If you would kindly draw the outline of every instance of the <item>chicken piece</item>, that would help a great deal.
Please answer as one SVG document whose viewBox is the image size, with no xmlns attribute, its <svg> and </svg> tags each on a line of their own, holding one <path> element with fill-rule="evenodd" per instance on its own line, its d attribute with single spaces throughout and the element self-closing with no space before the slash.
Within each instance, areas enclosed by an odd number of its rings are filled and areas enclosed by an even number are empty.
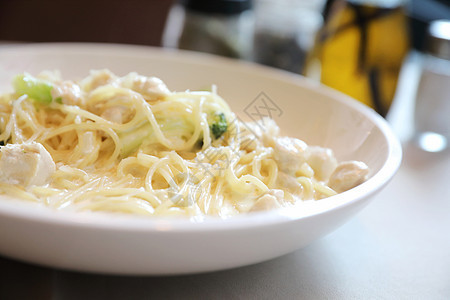
<svg viewBox="0 0 450 300">
<path fill-rule="evenodd" d="M 80 85 L 85 92 L 90 92 L 94 90 L 98 87 L 105 85 L 112 84 L 118 80 L 117 76 L 115 75 L 110 71 L 106 69 L 102 69 L 104 70 L 94 70 L 90 71 L 90 76 L 87 77 L 80 82 Z"/>
<path fill-rule="evenodd" d="M 81 106 L 85 103 L 83 103 L 82 91 L 78 85 L 71 81 L 64 81 L 54 85 L 53 89 L 51 90 L 51 94 L 53 99 L 61 99 L 61 102 L 67 105 L 74 105 Z"/>
<path fill-rule="evenodd" d="M 127 75 L 121 79 L 121 84 L 122 86 L 130 89 L 143 95 L 146 100 L 153 100 L 167 96 L 170 92 L 164 82 L 160 79 L 156 77 L 148 77 L 140 75 L 134 72 Z"/>
<path fill-rule="evenodd" d="M 56 170 L 55 164 L 51 156 L 45 148 L 40 143 L 32 142 L 31 143 L 17 144 L 8 144 L 0 148 L 0 182 L 11 184 L 18 184 L 23 186 L 40 185 L 44 185 L 49 182 L 50 177 Z"/>
<path fill-rule="evenodd" d="M 278 176 L 276 182 L 277 187 L 281 188 L 294 196 L 299 197 L 302 195 L 303 191 L 303 186 L 298 182 L 296 178 L 287 174 L 283 172 L 278 172 Z"/>
<path fill-rule="evenodd" d="M 106 108 L 101 115 L 101 117 L 111 122 L 119 124 L 123 124 L 129 121 L 131 113 L 130 113 L 128 108 L 124 106 L 111 106 L 113 107 Z"/>
<path fill-rule="evenodd" d="M 274 150 L 274 158 L 278 165 L 281 171 L 286 173 L 291 176 L 295 176 L 296 172 L 301 169 L 301 167 L 305 161 L 305 150 L 307 146 L 304 142 L 300 140 L 295 138 L 285 137 L 280 137 L 275 139 Z"/>
<path fill-rule="evenodd" d="M 260 139 L 265 147 L 270 147 L 274 149 L 274 158 L 281 171 L 293 176 L 300 168 L 305 161 L 304 151 L 307 147 L 306 143 L 298 139 L 289 137 L 279 137 L 280 130 L 274 120 L 270 119 L 265 119 L 264 122 L 258 122 L 259 126 L 263 126 L 260 130 L 261 139 Z"/>
<path fill-rule="evenodd" d="M 267 118 L 263 119 L 265 120 L 260 120 L 257 122 L 250 123 L 250 124 L 254 124 L 254 131 L 258 138 L 259 136 L 265 147 L 274 147 L 276 142 L 275 139 L 279 136 L 280 132 L 280 129 L 273 119 Z"/>
<path fill-rule="evenodd" d="M 369 168 L 365 163 L 357 161 L 346 161 L 340 163 L 331 175 L 329 181 L 327 185 L 337 192 L 340 193 L 350 189 L 362 183 L 366 180 L 369 173 Z"/>
<path fill-rule="evenodd" d="M 255 203 L 250 210 L 250 212 L 261 211 L 265 211 L 274 209 L 282 207 L 281 206 L 280 201 L 282 201 L 284 196 L 284 192 L 281 190 L 275 189 L 273 189 L 258 198 Z"/>
<path fill-rule="evenodd" d="M 306 151 L 305 156 L 306 154 L 306 160 L 310 167 L 314 170 L 314 174 L 317 180 L 322 181 L 327 181 L 329 177 L 336 168 L 338 164 L 337 160 L 334 155 L 333 151 L 331 149 L 314 146 L 310 146 Z"/>
<path fill-rule="evenodd" d="M 45 70 L 43 71 L 42 71 L 36 76 L 37 78 L 52 82 L 57 82 L 62 80 L 61 74 L 59 70 Z"/>
</svg>

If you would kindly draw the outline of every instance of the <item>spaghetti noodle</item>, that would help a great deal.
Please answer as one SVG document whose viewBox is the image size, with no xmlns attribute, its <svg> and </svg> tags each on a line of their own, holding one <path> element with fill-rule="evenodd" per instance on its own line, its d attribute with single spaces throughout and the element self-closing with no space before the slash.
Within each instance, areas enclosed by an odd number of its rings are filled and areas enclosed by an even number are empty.
<svg viewBox="0 0 450 300">
<path fill-rule="evenodd" d="M 264 131 L 258 123 L 246 123 L 237 118 L 223 99 L 214 92 L 199 91 L 171 92 L 161 80 L 132 73 L 120 78 L 107 70 L 91 71 L 89 76 L 78 82 L 64 81 L 56 73 L 44 72 L 35 77 L 28 74 L 18 75 L 13 82 L 15 92 L 0 96 L 0 141 L 5 145 L 0 148 L 0 192 L 13 197 L 36 202 L 59 210 L 116 212 L 146 215 L 182 215 L 191 217 L 209 215 L 225 217 L 248 212 L 290 206 L 305 200 L 317 200 L 334 195 L 359 184 L 367 178 L 368 167 L 362 162 L 338 162 L 330 149 L 308 146 L 302 140 L 280 136 L 279 127 L 271 120 L 265 120 Z"/>
</svg>

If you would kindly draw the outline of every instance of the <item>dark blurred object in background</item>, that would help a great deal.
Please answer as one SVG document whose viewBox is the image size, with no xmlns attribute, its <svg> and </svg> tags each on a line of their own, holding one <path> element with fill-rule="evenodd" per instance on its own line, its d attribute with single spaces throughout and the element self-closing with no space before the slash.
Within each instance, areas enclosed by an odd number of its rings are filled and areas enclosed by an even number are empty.
<svg viewBox="0 0 450 300">
<path fill-rule="evenodd" d="M 157 46 L 161 44 L 161 38 L 167 14 L 173 0 L 130 0 L 126 1 L 120 0 L 70 0 L 66 1 L 56 0 L 41 0 L 37 1 L 27 0 L 0 0 L 0 40 L 15 41 L 46 42 L 66 42 L 70 41 L 83 42 L 99 42 L 122 43 L 149 45 Z"/>
<path fill-rule="evenodd" d="M 253 0 L 185 0 L 180 2 L 172 10 L 169 16 L 163 44 L 164 46 L 215 54 L 228 57 L 249 60 L 251 59 L 252 53 L 254 26 Z"/>
<path fill-rule="evenodd" d="M 410 0 L 409 15 L 411 27 L 412 37 L 412 47 L 422 52 L 425 50 L 425 38 L 428 27 L 432 20 L 445 19 L 450 19 L 450 0 Z"/>
<path fill-rule="evenodd" d="M 171 9 L 164 37 L 163 46 L 211 53 L 224 56 L 254 61 L 258 63 L 294 72 L 301 73 L 306 54 L 309 50 L 313 43 L 315 34 L 322 24 L 322 9 L 326 0 L 182 0 Z"/>
</svg>

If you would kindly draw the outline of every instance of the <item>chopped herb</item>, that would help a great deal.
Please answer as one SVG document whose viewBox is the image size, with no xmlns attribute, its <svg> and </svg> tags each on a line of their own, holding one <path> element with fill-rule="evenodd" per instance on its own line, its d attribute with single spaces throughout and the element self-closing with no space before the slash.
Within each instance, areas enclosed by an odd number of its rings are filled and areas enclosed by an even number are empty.
<svg viewBox="0 0 450 300">
<path fill-rule="evenodd" d="M 225 116 L 224 113 L 215 113 L 209 117 L 208 122 L 210 126 L 211 131 L 215 139 L 219 138 L 226 132 L 228 128 L 228 124 Z"/>
</svg>

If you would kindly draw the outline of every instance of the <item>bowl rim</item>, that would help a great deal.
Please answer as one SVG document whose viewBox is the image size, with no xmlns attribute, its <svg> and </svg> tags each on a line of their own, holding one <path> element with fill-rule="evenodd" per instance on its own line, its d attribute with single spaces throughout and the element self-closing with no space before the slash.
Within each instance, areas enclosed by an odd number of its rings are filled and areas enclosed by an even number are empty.
<svg viewBox="0 0 450 300">
<path fill-rule="evenodd" d="M 320 200 L 321 203 L 326 203 L 326 209 L 322 209 L 306 214 L 302 211 L 302 207 L 288 207 L 275 210 L 239 215 L 225 219 L 214 217 L 208 217 L 198 222 L 185 218 L 124 216 L 120 215 L 111 217 L 111 214 L 58 211 L 50 208 L 11 201 L 0 201 L 0 216 L 67 227 L 90 228 L 103 230 L 166 233 L 220 231 L 239 230 L 245 228 L 251 228 L 278 225 L 312 218 L 318 215 L 325 215 L 344 208 L 371 196 L 383 188 L 392 178 L 400 166 L 402 158 L 402 145 L 385 119 L 378 115 L 374 110 L 345 94 L 296 74 L 246 61 L 242 61 L 209 54 L 199 53 L 185 50 L 169 49 L 149 46 L 102 43 L 80 43 L 64 42 L 62 43 L 33 43 L 0 45 L 0 54 L 17 52 L 17 50 L 51 52 L 56 50 L 61 53 L 102 51 L 107 53 L 116 55 L 123 50 L 147 57 L 154 55 L 170 56 L 170 60 L 187 60 L 195 64 L 208 65 L 214 65 L 226 68 L 241 68 L 265 73 L 293 85 L 314 88 L 316 92 L 328 97 L 332 96 L 335 100 L 365 116 L 379 129 L 386 141 L 388 147 L 386 160 L 381 167 L 369 180 L 354 188 L 329 198 Z"/>
</svg>

